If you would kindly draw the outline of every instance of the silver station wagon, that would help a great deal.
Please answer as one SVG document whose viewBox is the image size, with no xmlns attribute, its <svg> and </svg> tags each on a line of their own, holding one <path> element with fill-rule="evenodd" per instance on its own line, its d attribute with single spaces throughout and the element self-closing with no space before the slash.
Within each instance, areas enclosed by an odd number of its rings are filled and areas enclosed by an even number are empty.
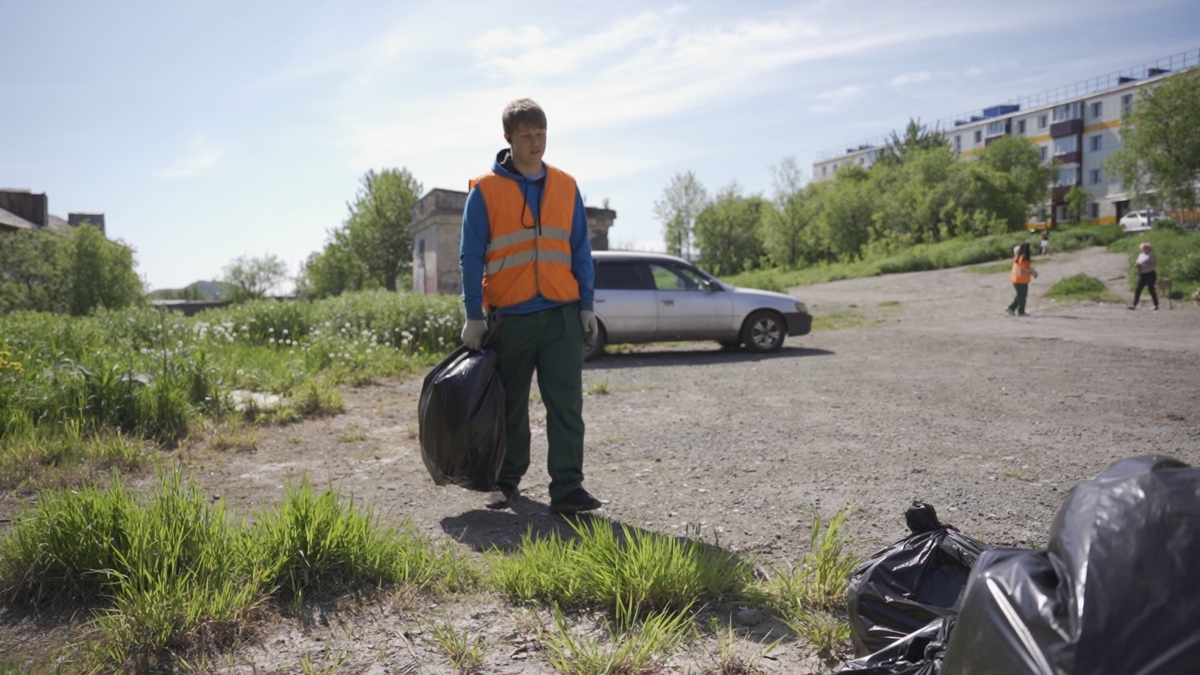
<svg viewBox="0 0 1200 675">
<path fill-rule="evenodd" d="M 731 286 L 677 257 L 651 253 L 599 251 L 593 253 L 595 276 L 595 307 L 600 333 L 584 359 L 590 360 L 602 355 L 605 344 L 693 340 L 716 340 L 728 349 L 743 345 L 753 353 L 768 353 L 780 349 L 786 336 L 806 335 L 811 331 L 812 318 L 803 302 L 785 294 Z"/>
</svg>

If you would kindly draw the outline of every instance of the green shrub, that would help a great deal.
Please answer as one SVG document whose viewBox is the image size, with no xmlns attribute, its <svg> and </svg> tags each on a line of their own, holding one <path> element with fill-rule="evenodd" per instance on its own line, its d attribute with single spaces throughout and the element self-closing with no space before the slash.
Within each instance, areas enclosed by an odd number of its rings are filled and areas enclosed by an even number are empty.
<svg viewBox="0 0 1200 675">
<path fill-rule="evenodd" d="M 1100 280 L 1083 273 L 1079 273 L 1073 276 L 1062 279 L 1057 282 L 1046 292 L 1044 297 L 1051 299 L 1086 300 L 1102 300 L 1115 299 L 1110 296 L 1104 283 Z"/>
</svg>

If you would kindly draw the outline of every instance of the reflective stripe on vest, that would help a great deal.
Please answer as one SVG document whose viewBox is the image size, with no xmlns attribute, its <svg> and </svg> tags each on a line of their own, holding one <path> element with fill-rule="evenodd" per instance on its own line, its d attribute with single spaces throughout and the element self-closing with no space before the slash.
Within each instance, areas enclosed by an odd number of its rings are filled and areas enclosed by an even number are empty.
<svg viewBox="0 0 1200 675">
<path fill-rule="evenodd" d="M 572 176 L 546 164 L 546 176 L 537 223 L 533 221 L 533 212 L 525 203 L 524 193 L 517 182 L 490 172 L 470 182 L 472 186 L 480 190 L 488 213 L 490 234 L 483 280 L 484 302 L 486 306 L 508 307 L 531 299 L 539 294 L 550 300 L 567 302 L 579 299 L 578 284 L 571 270 L 570 236 L 574 220 L 576 185 Z"/>
<path fill-rule="evenodd" d="M 1014 261 L 1010 277 L 1012 283 L 1019 283 L 1028 284 L 1031 280 L 1032 268 L 1031 261 L 1026 259 L 1021 261 Z"/>
</svg>

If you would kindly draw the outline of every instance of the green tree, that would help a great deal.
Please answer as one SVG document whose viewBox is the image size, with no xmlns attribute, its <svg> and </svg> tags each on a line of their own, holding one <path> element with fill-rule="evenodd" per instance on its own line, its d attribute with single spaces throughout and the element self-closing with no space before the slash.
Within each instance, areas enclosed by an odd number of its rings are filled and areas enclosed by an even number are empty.
<svg viewBox="0 0 1200 675">
<path fill-rule="evenodd" d="M 422 186 L 405 168 L 397 169 L 370 170 L 361 178 L 359 190 L 353 202 L 348 204 L 350 213 L 346 225 L 347 236 L 345 241 L 351 253 L 364 264 L 369 275 L 378 280 L 381 286 L 390 291 L 397 291 L 397 277 L 411 269 L 413 239 L 408 229 L 411 222 L 413 207 L 419 198 Z"/>
<path fill-rule="evenodd" d="M 261 298 L 288 278 L 288 268 L 286 262 L 271 253 L 261 257 L 240 256 L 224 267 L 223 281 L 233 288 L 233 300 L 237 302 Z"/>
<path fill-rule="evenodd" d="M 914 151 L 923 151 L 938 148 L 950 149 L 950 144 L 943 133 L 935 129 L 931 129 L 921 124 L 919 119 L 909 119 L 903 138 L 896 131 L 892 131 L 891 139 L 879 152 L 876 160 L 876 164 L 891 165 L 903 163 L 906 155 Z"/>
<path fill-rule="evenodd" d="M 86 221 L 71 230 L 65 243 L 68 258 L 71 262 L 69 289 L 70 312 L 78 316 L 87 315 L 99 308 L 116 309 L 123 308 L 141 301 L 144 288 L 141 280 L 134 270 L 135 264 L 133 249 L 122 243 L 108 240 L 100 229 Z"/>
<path fill-rule="evenodd" d="M 1043 163 L 1036 145 L 1030 140 L 1018 135 L 1006 135 L 988 145 L 977 161 L 1011 177 L 1020 202 L 1024 205 L 1027 217 L 1048 201 L 1050 194 L 1050 187 L 1057 174 L 1057 166 L 1051 163 Z"/>
<path fill-rule="evenodd" d="M 686 257 L 691 255 L 693 232 L 697 216 L 705 207 L 708 201 L 707 192 L 691 170 L 684 173 L 677 173 L 664 190 L 662 197 L 654 202 L 653 211 L 664 227 L 664 240 L 668 254 Z"/>
<path fill-rule="evenodd" d="M 1092 194 L 1086 189 L 1078 185 L 1073 185 L 1064 197 L 1064 202 L 1067 206 L 1068 216 L 1073 222 L 1077 222 L 1081 221 L 1084 214 L 1093 198 Z"/>
<path fill-rule="evenodd" d="M 816 225 L 820 211 L 820 202 L 815 197 L 816 189 L 812 186 L 804 186 L 802 174 L 794 157 L 786 157 L 777 165 L 771 167 L 775 199 L 764 204 L 762 230 L 763 247 L 773 265 L 790 267 L 802 262 L 814 262 L 820 258 L 819 252 L 821 239 Z"/>
<path fill-rule="evenodd" d="M 350 244 L 348 231 L 344 228 L 338 228 L 330 231 L 324 248 L 320 251 L 312 253 L 302 265 L 297 281 L 297 294 L 305 297 L 321 298 L 339 295 L 344 292 L 364 290 L 381 287 L 378 281 L 371 276 L 365 262 L 354 253 Z"/>
<path fill-rule="evenodd" d="M 1148 203 L 1181 210 L 1196 208 L 1200 200 L 1197 187 L 1200 182 L 1200 68 L 1173 75 L 1153 89 L 1144 88 L 1134 103 L 1131 113 L 1123 117 L 1120 129 L 1124 147 L 1111 154 L 1105 166 L 1109 175 L 1119 178 L 1127 188 Z"/>
<path fill-rule="evenodd" d="M 858 257 L 872 236 L 874 214 L 881 199 L 879 183 L 872 178 L 868 171 L 856 165 L 847 164 L 839 169 L 835 180 L 820 190 L 820 200 L 823 208 L 819 219 L 825 236 L 822 254 L 825 261 L 849 260 Z"/>
<path fill-rule="evenodd" d="M 695 237 L 700 264 L 716 275 L 730 275 L 754 268 L 763 257 L 764 253 L 761 236 L 759 231 L 765 201 L 760 195 L 742 196 L 740 187 L 735 181 L 720 190 L 713 201 L 697 215 L 695 223 Z"/>
<path fill-rule="evenodd" d="M 70 266 L 64 237 L 48 231 L 29 231 L 24 230 L 0 235 L 0 312 L 26 310 L 65 313 L 69 312 Z"/>
</svg>

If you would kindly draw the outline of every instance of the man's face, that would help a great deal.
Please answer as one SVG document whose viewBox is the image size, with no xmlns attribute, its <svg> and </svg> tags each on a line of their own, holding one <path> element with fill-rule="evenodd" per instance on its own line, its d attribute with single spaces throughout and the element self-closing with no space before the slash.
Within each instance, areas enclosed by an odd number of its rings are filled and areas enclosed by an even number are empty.
<svg viewBox="0 0 1200 675">
<path fill-rule="evenodd" d="M 536 128 L 523 124 L 518 126 L 512 133 L 504 136 L 511 146 L 515 162 L 528 166 L 536 163 L 540 163 L 545 150 L 546 142 L 546 128 Z"/>
</svg>

